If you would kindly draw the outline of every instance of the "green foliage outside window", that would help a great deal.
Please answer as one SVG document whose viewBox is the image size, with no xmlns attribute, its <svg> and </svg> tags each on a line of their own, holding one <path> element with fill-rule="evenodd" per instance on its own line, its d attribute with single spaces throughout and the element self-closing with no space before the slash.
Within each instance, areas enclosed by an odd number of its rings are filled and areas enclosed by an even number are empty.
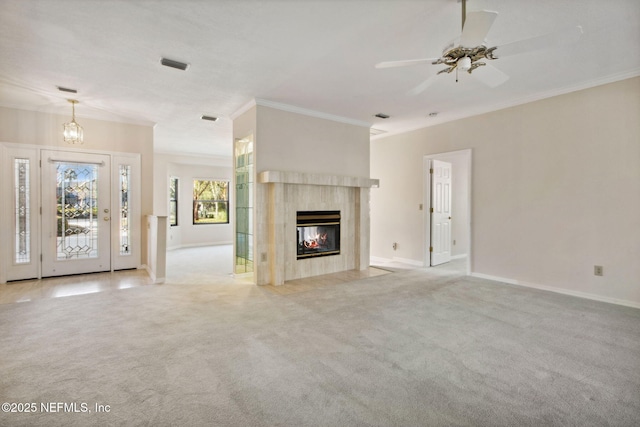
<svg viewBox="0 0 640 427">
<path fill-rule="evenodd" d="M 229 194 L 228 190 L 229 186 L 229 181 L 203 180 L 194 180 L 193 207 L 193 224 L 206 224 L 229 223 Z"/>
</svg>

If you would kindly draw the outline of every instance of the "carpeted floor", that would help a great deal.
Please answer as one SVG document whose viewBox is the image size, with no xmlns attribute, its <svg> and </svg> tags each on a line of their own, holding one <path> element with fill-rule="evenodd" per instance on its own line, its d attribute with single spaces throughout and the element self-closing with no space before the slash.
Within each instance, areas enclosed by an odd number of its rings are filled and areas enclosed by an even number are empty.
<svg viewBox="0 0 640 427">
<path fill-rule="evenodd" d="M 437 269 L 404 271 L 288 295 L 278 295 L 250 284 L 217 285 L 172 283 L 0 306 L 0 401 L 36 405 L 35 413 L 0 413 L 1 426 L 86 426 L 90 425 L 201 426 L 637 426 L 640 419 L 640 310 L 491 282 Z M 102 407 L 106 412 L 96 412 L 96 403 Z"/>
<path fill-rule="evenodd" d="M 217 245 L 213 246 L 189 247 L 172 250 L 167 252 L 167 262 L 166 279 L 168 283 L 189 285 L 198 284 L 222 284 L 227 285 L 238 283 L 238 279 L 233 277 L 233 249 L 232 245 Z M 250 279 L 245 282 L 250 284 Z"/>
</svg>

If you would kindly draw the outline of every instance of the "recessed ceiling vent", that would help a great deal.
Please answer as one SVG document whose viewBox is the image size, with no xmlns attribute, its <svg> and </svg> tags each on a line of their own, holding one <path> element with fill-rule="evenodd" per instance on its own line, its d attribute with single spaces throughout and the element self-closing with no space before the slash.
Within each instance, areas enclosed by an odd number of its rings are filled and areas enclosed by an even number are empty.
<svg viewBox="0 0 640 427">
<path fill-rule="evenodd" d="M 67 88 L 59 86 L 57 86 L 57 88 L 58 90 L 64 92 L 77 94 L 77 90 L 75 89 Z"/>
<path fill-rule="evenodd" d="M 213 121 L 214 122 L 218 120 L 218 118 L 213 116 L 206 115 L 202 115 L 201 118 L 203 120 Z"/>
<path fill-rule="evenodd" d="M 179 61 L 178 61 L 165 58 L 161 58 L 160 63 L 165 66 L 185 71 L 189 66 L 190 65 Z"/>
<path fill-rule="evenodd" d="M 382 113 L 379 113 L 375 115 L 375 117 L 383 119 L 388 119 L 390 116 L 386 114 Z"/>
</svg>

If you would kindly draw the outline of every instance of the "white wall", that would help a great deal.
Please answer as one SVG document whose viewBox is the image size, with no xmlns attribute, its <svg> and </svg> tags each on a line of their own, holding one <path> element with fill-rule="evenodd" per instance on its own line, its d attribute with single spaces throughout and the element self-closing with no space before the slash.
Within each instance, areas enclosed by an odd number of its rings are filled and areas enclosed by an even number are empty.
<svg viewBox="0 0 640 427">
<path fill-rule="evenodd" d="M 354 125 L 258 105 L 257 110 L 256 169 L 258 173 L 266 170 L 289 171 L 363 177 L 369 178 L 370 165 L 369 148 L 369 131 L 368 127 Z"/>
<path fill-rule="evenodd" d="M 230 182 L 230 209 L 233 210 L 232 167 L 232 159 L 210 156 L 196 157 L 157 153 L 154 158 L 157 166 L 155 177 L 158 188 L 162 188 L 156 197 L 157 203 L 157 212 L 164 212 L 163 215 L 168 215 L 169 195 L 168 185 L 170 176 L 179 177 L 178 226 L 169 227 L 167 235 L 167 245 L 169 249 L 181 247 L 222 244 L 231 244 L 233 240 L 232 216 L 230 211 L 230 224 L 220 224 L 194 225 L 192 221 L 193 179 L 207 179 L 226 180 Z"/>
<path fill-rule="evenodd" d="M 424 258 L 422 215 L 415 207 L 423 202 L 420 181 L 423 155 L 471 148 L 473 152 L 472 177 L 472 272 L 514 282 L 640 306 L 640 143 L 640 78 L 634 78 L 465 119 L 375 140 L 371 145 L 371 174 L 381 179 L 381 188 L 372 192 L 372 256 L 385 257 L 386 250 L 378 235 L 388 235 L 401 244 L 403 258 L 419 260 Z M 595 264 L 604 266 L 604 277 L 593 276 Z"/>
</svg>

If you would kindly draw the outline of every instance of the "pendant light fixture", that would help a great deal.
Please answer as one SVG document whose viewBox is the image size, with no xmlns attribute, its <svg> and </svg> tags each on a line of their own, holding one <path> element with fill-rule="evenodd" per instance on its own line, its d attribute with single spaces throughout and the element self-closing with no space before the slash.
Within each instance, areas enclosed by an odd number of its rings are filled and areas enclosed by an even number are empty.
<svg viewBox="0 0 640 427">
<path fill-rule="evenodd" d="M 72 105 L 72 118 L 71 122 L 65 123 L 63 135 L 64 135 L 64 141 L 69 144 L 83 144 L 83 129 L 75 120 L 75 105 L 79 101 L 70 99 L 68 100 Z"/>
</svg>

